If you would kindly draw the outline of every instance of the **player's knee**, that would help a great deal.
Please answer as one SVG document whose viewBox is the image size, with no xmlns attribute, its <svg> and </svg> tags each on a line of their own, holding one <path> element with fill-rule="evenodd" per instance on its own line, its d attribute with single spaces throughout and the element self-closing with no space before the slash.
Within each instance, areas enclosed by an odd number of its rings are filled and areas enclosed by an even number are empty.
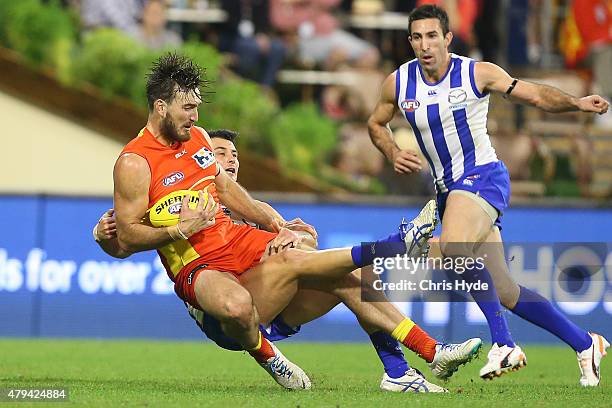
<svg viewBox="0 0 612 408">
<path fill-rule="evenodd" d="M 305 251 L 298 249 L 291 248 L 279 253 L 276 258 L 276 262 L 278 262 L 284 266 L 290 267 L 292 265 L 296 265 L 300 264 L 303 260 L 305 256 Z"/>
<path fill-rule="evenodd" d="M 246 291 L 244 293 L 228 295 L 224 300 L 222 305 L 221 320 L 226 323 L 235 324 L 244 327 L 249 327 L 254 318 L 254 313 L 252 299 L 249 293 Z"/>
</svg>

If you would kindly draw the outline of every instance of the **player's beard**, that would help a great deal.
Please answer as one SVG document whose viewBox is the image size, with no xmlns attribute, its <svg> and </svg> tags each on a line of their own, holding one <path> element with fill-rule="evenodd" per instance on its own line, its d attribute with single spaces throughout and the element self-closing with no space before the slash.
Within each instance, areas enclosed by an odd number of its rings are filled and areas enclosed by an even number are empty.
<svg viewBox="0 0 612 408">
<path fill-rule="evenodd" d="M 162 119 L 161 124 L 161 133 L 168 139 L 175 142 L 182 142 L 186 141 L 190 139 L 190 134 L 188 133 L 182 137 L 177 130 L 178 128 L 174 120 L 171 115 L 167 113 L 166 117 Z"/>
</svg>

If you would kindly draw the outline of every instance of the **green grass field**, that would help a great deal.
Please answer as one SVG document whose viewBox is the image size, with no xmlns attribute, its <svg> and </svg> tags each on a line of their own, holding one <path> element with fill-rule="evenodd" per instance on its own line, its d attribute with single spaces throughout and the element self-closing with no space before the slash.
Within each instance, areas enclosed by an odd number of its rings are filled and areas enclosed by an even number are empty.
<svg viewBox="0 0 612 408">
<path fill-rule="evenodd" d="M 285 354 L 303 367 L 313 380 L 313 390 L 304 392 L 287 392 L 278 387 L 247 354 L 221 350 L 209 343 L 134 341 L 0 339 L 0 388 L 68 387 L 70 405 L 99 406 L 205 406 L 231 408 L 242 406 L 298 407 L 446 407 L 498 407 L 502 406 L 539 407 L 612 407 L 612 360 L 604 359 L 602 370 L 604 378 L 599 388 L 583 389 L 577 383 L 579 374 L 575 355 L 569 348 L 528 346 L 524 347 L 529 359 L 529 367 L 490 382 L 479 379 L 477 373 L 484 360 L 484 355 L 459 371 L 446 385 L 452 393 L 443 395 L 402 394 L 384 393 L 378 389 L 382 368 L 371 347 L 366 344 L 320 344 L 278 343 Z M 409 360 L 432 380 L 425 365 L 411 353 L 407 353 Z M 27 405 L 41 406 L 40 403 L 19 403 L 20 408 Z"/>
</svg>

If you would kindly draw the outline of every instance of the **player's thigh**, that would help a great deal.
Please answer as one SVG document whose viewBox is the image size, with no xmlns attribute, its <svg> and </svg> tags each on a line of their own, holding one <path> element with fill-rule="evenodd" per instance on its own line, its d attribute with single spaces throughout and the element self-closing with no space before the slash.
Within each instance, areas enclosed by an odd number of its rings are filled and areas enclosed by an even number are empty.
<svg viewBox="0 0 612 408">
<path fill-rule="evenodd" d="M 198 303 L 204 312 L 209 314 L 217 319 L 222 320 L 240 317 L 243 318 L 245 314 L 252 314 L 253 307 L 253 300 L 251 295 L 248 290 L 243 287 L 235 276 L 229 273 L 212 270 L 203 270 L 197 274 L 195 278 L 194 287 L 195 296 Z"/>
<path fill-rule="evenodd" d="M 266 260 L 266 262 L 262 262 L 240 275 L 240 284 L 249 291 L 256 307 L 262 324 L 267 324 L 273 320 L 286 307 L 297 292 L 298 288 L 298 282 L 294 274 L 287 270 L 287 266 L 285 262 L 279 261 L 280 255 L 273 255 Z"/>
<path fill-rule="evenodd" d="M 321 317 L 327 313 L 340 303 L 340 299 L 334 295 L 320 290 L 310 289 L 304 289 L 300 288 L 284 310 L 280 314 L 284 322 L 293 327 L 307 323 Z"/>
<path fill-rule="evenodd" d="M 297 235 L 302 237 L 302 241 L 294 248 L 306 251 L 311 252 L 317 250 L 317 243 L 315 239 L 311 235 L 306 232 L 298 231 Z M 265 261 L 274 254 L 283 252 L 291 248 L 287 247 L 281 249 L 277 252 L 271 251 L 273 240 L 267 243 L 264 253 L 261 258 L 259 262 L 261 263 Z"/>
<path fill-rule="evenodd" d="M 454 243 L 475 243 L 482 242 L 488 236 L 492 229 L 494 221 L 491 216 L 483 207 L 482 203 L 477 201 L 481 198 L 471 193 L 464 194 L 453 191 L 448 196 L 442 222 L 442 232 L 440 240 L 443 252 L 445 244 Z"/>
<path fill-rule="evenodd" d="M 347 291 L 354 294 L 357 289 L 361 294 L 362 286 L 362 279 L 368 279 L 362 276 L 361 269 L 357 269 L 342 278 L 334 279 L 300 279 L 298 292 L 281 314 L 283 320 L 292 326 L 300 325 L 316 319 L 324 315 L 342 301 L 341 298 Z"/>
</svg>

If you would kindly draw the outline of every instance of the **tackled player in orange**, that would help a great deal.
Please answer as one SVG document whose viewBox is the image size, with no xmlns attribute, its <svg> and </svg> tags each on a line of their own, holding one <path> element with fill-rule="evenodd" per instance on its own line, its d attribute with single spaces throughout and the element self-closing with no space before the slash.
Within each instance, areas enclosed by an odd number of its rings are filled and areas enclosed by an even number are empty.
<svg viewBox="0 0 612 408">
<path fill-rule="evenodd" d="M 147 83 L 149 119 L 141 134 L 125 147 L 115 165 L 114 174 L 115 191 L 114 196 L 119 250 L 126 254 L 153 249 L 157 249 L 170 278 L 175 282 L 175 291 L 180 298 L 218 320 L 224 333 L 234 339 L 257 360 L 280 385 L 292 389 L 310 389 L 310 380 L 300 368 L 285 357 L 259 330 L 259 323 L 268 324 L 290 304 L 302 284 L 335 294 L 357 315 L 361 322 L 388 333 L 427 360 L 435 374 L 449 377 L 459 365 L 471 359 L 480 347 L 481 339 L 473 339 L 459 345 L 439 344 L 388 302 L 362 302 L 359 277 L 350 273 L 354 270 L 371 264 L 374 258 L 398 255 L 397 249 L 390 249 L 389 242 L 401 243 L 409 256 L 422 256 L 435 225 L 435 204 L 430 203 L 413 222 L 400 224 L 400 232 L 378 241 L 366 252 L 359 247 L 312 252 L 291 248 L 279 252 L 280 248 L 297 246 L 301 238 L 294 230 L 309 229 L 302 224 L 287 223 L 268 206 L 254 200 L 216 163 L 209 137 L 203 129 L 195 127 L 200 102 L 200 69 L 186 58 L 170 54 L 161 58 L 154 66 Z M 156 228 L 141 222 L 149 207 L 167 194 L 180 189 L 200 189 L 200 204 L 193 210 L 183 201 L 178 225 Z M 219 200 L 232 210 L 269 231 L 259 230 L 249 226 L 233 224 L 218 206 Z M 206 205 L 202 191 L 206 187 L 210 195 Z"/>
</svg>

